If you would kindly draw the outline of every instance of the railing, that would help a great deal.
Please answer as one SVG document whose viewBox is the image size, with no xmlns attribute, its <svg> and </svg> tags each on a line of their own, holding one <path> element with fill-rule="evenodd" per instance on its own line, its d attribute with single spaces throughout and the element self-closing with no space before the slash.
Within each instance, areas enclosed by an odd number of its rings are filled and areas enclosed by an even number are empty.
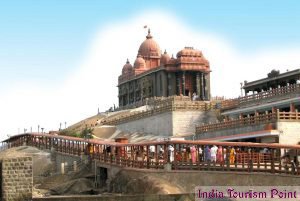
<svg viewBox="0 0 300 201">
<path fill-rule="evenodd" d="M 275 122 L 279 120 L 297 121 L 300 120 L 300 116 L 299 112 L 280 112 L 278 111 L 274 113 L 259 114 L 254 116 L 245 117 L 237 119 L 231 120 L 224 120 L 223 122 L 208 124 L 203 125 L 199 126 L 196 126 L 196 134 L 200 134 L 202 133 L 209 132 L 226 129 L 242 127 L 252 125 L 265 124 Z"/>
<path fill-rule="evenodd" d="M 293 121 L 297 121 L 300 120 L 300 113 L 298 112 L 279 112 L 277 113 L 278 115 L 278 119 L 283 120 Z"/>
<path fill-rule="evenodd" d="M 232 171 L 263 172 L 300 175 L 300 168 L 298 159 L 300 149 L 300 145 L 287 145 L 258 143 L 232 142 L 217 142 L 195 141 L 163 141 L 159 142 L 129 143 L 125 144 L 94 140 L 87 140 L 71 137 L 32 133 L 14 136 L 4 141 L 8 147 L 14 147 L 24 145 L 34 146 L 43 149 L 54 149 L 58 152 L 65 153 L 76 156 L 84 154 L 89 156 L 89 160 L 95 160 L 103 164 L 114 165 L 121 167 L 158 170 L 167 168 L 169 171 L 176 170 L 192 170 L 199 171 L 203 170 L 216 171 Z M 216 153 L 215 158 L 211 153 Z"/>
<path fill-rule="evenodd" d="M 121 110 L 127 109 L 131 109 L 139 107 L 146 105 L 154 106 L 156 105 L 160 105 L 164 103 L 165 102 L 183 101 L 191 101 L 191 98 L 188 96 L 170 96 L 166 97 L 154 97 L 146 98 L 128 105 L 124 106 L 122 106 L 116 109 L 116 111 Z"/>
<path fill-rule="evenodd" d="M 150 109 L 144 111 L 132 112 L 128 114 L 118 115 L 117 117 L 113 117 L 104 119 L 101 123 L 107 125 L 116 125 L 131 121 L 136 120 L 143 118 L 170 111 L 187 110 L 195 110 L 206 111 L 212 108 L 213 106 L 209 103 L 208 103 L 201 101 L 192 101 L 188 98 L 184 97 L 180 97 L 174 96 L 175 97 L 170 97 L 163 99 L 152 99 L 146 104 L 148 105 Z"/>
<path fill-rule="evenodd" d="M 221 108 L 224 109 L 231 109 L 240 106 L 246 105 L 250 103 L 253 103 L 272 98 L 277 97 L 283 97 L 287 95 L 293 94 L 298 92 L 299 94 L 300 90 L 300 84 L 294 84 L 292 85 L 291 85 L 266 91 L 251 95 L 249 95 L 241 97 L 234 99 L 225 100 L 221 102 Z"/>
<path fill-rule="evenodd" d="M 221 130 L 231 128 L 236 128 L 241 127 L 258 124 L 263 124 L 273 122 L 277 120 L 277 113 L 269 113 L 267 114 L 262 114 L 255 116 L 245 117 L 237 119 L 231 120 L 225 120 L 222 122 L 215 123 L 202 125 L 200 126 L 196 126 L 196 134 L 197 134 L 214 131 L 219 130 Z"/>
</svg>

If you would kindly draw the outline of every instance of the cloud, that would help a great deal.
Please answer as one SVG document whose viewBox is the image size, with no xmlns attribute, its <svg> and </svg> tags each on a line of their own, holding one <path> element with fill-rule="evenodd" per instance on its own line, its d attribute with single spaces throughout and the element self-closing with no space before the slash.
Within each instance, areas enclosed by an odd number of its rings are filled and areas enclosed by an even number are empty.
<svg viewBox="0 0 300 201">
<path fill-rule="evenodd" d="M 147 25 L 151 28 L 152 34 L 162 50 L 166 49 L 171 56 L 186 46 L 191 46 L 202 51 L 204 55 L 210 62 L 212 72 L 211 76 L 212 96 L 237 97 L 240 93 L 240 82 L 253 80 L 265 77 L 268 72 L 275 68 L 283 72 L 287 69 L 299 68 L 299 61 L 300 49 L 282 48 L 263 49 L 250 53 L 243 53 L 238 50 L 224 38 L 215 33 L 208 32 L 194 27 L 189 26 L 175 16 L 161 12 L 155 12 L 151 11 L 137 15 L 130 19 L 113 22 L 101 27 L 91 40 L 90 46 L 81 64 L 65 80 L 59 88 L 53 87 L 35 86 L 25 83 L 10 89 L 8 93 L 2 94 L 0 98 L 0 123 L 0 138 L 5 138 L 7 133 L 16 134 L 19 128 L 21 132 L 26 128 L 30 130 L 31 125 L 36 132 L 38 124 L 47 130 L 58 129 L 60 122 L 70 124 L 97 113 L 97 108 L 103 111 L 118 103 L 117 96 L 117 79 L 127 58 L 133 65 L 140 44 L 145 40 L 146 31 L 142 26 Z"/>
</svg>

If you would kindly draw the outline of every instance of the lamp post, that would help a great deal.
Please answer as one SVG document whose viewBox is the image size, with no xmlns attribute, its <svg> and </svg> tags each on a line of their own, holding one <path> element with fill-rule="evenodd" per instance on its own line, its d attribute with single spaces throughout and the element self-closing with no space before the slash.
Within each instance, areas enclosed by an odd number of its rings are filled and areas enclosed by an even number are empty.
<svg viewBox="0 0 300 201">
<path fill-rule="evenodd" d="M 43 135 L 44 128 L 41 128 L 42 132 Z"/>
</svg>

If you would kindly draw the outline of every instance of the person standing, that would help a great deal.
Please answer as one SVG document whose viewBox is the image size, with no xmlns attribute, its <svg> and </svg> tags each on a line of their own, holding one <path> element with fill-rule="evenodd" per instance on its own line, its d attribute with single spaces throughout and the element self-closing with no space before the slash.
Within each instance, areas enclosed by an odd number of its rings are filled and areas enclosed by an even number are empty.
<svg viewBox="0 0 300 201">
<path fill-rule="evenodd" d="M 200 162 L 204 161 L 203 160 L 203 151 L 201 147 L 201 145 L 198 150 L 199 163 Z"/>
<path fill-rule="evenodd" d="M 222 146 L 219 146 L 217 153 L 217 162 L 221 164 L 223 164 L 224 159 L 223 156 L 223 150 Z"/>
<path fill-rule="evenodd" d="M 235 153 L 236 155 L 235 150 L 233 146 L 230 151 L 230 164 L 234 164 L 235 160 Z"/>
<path fill-rule="evenodd" d="M 211 148 L 211 160 L 212 162 L 216 162 L 216 158 L 217 152 L 218 149 L 216 145 L 212 145 L 214 146 Z"/>
<path fill-rule="evenodd" d="M 196 101 L 197 96 L 195 92 L 194 92 L 192 96 L 192 100 L 195 101 Z"/>
<path fill-rule="evenodd" d="M 174 160 L 174 148 L 171 144 L 169 147 L 170 157 L 170 162 L 172 163 Z"/>
<path fill-rule="evenodd" d="M 196 164 L 196 150 L 195 146 L 192 146 L 190 149 L 191 153 L 191 157 L 193 165 L 195 162 Z"/>
<path fill-rule="evenodd" d="M 154 145 L 150 145 L 149 150 L 150 148 L 150 158 L 153 159 L 154 158 L 155 150 L 155 146 Z"/>
<path fill-rule="evenodd" d="M 208 145 L 205 147 L 204 154 L 204 159 L 207 163 L 208 162 L 211 160 L 211 155 L 209 146 Z"/>
</svg>

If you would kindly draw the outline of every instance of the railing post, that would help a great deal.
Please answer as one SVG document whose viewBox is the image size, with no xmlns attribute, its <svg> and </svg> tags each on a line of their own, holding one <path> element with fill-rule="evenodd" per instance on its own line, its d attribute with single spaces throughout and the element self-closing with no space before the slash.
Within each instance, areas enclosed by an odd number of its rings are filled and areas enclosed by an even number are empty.
<svg viewBox="0 0 300 201">
<path fill-rule="evenodd" d="M 173 144 L 174 148 L 174 151 L 173 154 L 174 152 L 173 156 L 174 154 L 173 158 L 174 156 L 173 162 L 175 171 L 177 168 L 177 152 L 176 145 L 178 144 Z"/>
<path fill-rule="evenodd" d="M 280 118 L 280 113 L 278 108 L 276 111 L 277 120 L 281 119 Z"/>
<path fill-rule="evenodd" d="M 248 155 L 248 164 L 247 162 L 248 168 L 248 172 L 252 172 L 252 166 L 251 168 L 252 158 L 251 154 L 252 156 L 251 151 L 253 151 L 249 148 L 247 155 Z"/>
<path fill-rule="evenodd" d="M 226 161 L 227 171 L 230 171 L 230 151 L 229 147 L 226 147 Z"/>
<path fill-rule="evenodd" d="M 272 147 L 271 152 L 271 157 L 270 155 L 271 159 L 271 173 L 275 174 L 273 173 L 275 173 L 275 169 L 274 158 L 274 153 L 275 155 L 274 150 Z"/>
<path fill-rule="evenodd" d="M 148 170 L 150 168 L 150 164 L 149 153 L 149 145 L 146 145 L 146 152 L 147 162 L 147 166 L 146 166 Z"/>
</svg>

